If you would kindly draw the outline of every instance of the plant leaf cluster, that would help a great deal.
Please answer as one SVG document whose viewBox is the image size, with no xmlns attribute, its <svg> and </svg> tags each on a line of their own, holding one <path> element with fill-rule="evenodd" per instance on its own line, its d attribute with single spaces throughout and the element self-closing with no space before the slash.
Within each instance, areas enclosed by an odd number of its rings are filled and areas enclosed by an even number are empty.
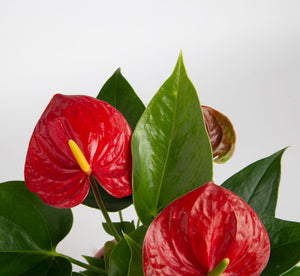
<svg viewBox="0 0 300 276">
<path fill-rule="evenodd" d="M 84 271 L 72 273 L 72 263 L 77 263 L 72 258 L 55 252 L 56 246 L 68 233 L 72 226 L 72 213 L 70 209 L 57 209 L 44 204 L 37 195 L 30 192 L 23 181 L 11 181 L 0 184 L 0 276 L 69 275 L 79 275 L 94 276 L 98 275 L 121 276 L 143 275 L 142 245 L 147 228 L 155 217 L 169 204 L 177 198 L 213 180 L 213 160 L 210 142 L 197 92 L 188 77 L 183 62 L 181 54 L 173 72 L 155 95 L 146 108 L 133 89 L 118 69 L 104 85 L 96 98 L 108 102 L 123 114 L 133 131 L 132 144 L 133 168 L 133 195 L 122 199 L 113 198 L 98 185 L 103 201 L 109 212 L 120 211 L 133 203 L 142 226 L 135 226 L 134 222 L 114 222 L 122 240 L 117 244 L 108 243 L 104 249 L 105 253 L 103 258 L 84 256 L 87 263 Z M 294 267 L 300 261 L 300 223 L 282 220 L 275 217 L 281 171 L 281 160 L 285 148 L 267 157 L 255 162 L 240 171 L 224 182 L 222 186 L 237 194 L 252 207 L 259 216 L 267 229 L 271 244 L 271 255 L 267 266 L 261 275 L 285 275 L 290 276 L 299 275 L 299 267 Z M 98 208 L 90 190 L 90 192 L 83 204 L 90 207 Z M 105 222 L 102 227 L 111 234 Z"/>
</svg>

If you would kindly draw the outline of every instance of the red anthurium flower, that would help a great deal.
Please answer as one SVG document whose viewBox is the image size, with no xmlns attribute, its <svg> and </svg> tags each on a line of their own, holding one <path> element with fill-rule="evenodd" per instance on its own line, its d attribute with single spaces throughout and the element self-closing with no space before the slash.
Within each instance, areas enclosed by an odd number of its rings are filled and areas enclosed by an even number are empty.
<svg viewBox="0 0 300 276">
<path fill-rule="evenodd" d="M 50 205 L 61 208 L 71 208 L 81 203 L 85 198 L 89 190 L 89 177 L 94 176 L 105 190 L 113 196 L 118 198 L 128 196 L 132 193 L 131 184 L 131 175 L 132 167 L 130 143 L 131 139 L 131 130 L 127 122 L 120 112 L 107 103 L 88 96 L 68 96 L 57 94 L 52 99 L 36 125 L 30 141 L 25 164 L 25 181 L 28 188 L 33 192 L 37 193 L 44 202 Z"/>
<path fill-rule="evenodd" d="M 154 275 L 169 276 L 178 275 L 193 276 L 220 275 L 224 276 L 259 275 L 267 264 L 270 252 L 270 244 L 268 235 L 260 219 L 250 206 L 239 197 L 230 191 L 213 183 L 209 182 L 203 186 L 189 193 L 174 201 L 164 209 L 161 213 L 151 224 L 145 237 L 143 250 L 144 258 L 144 271 L 146 276 Z"/>
</svg>

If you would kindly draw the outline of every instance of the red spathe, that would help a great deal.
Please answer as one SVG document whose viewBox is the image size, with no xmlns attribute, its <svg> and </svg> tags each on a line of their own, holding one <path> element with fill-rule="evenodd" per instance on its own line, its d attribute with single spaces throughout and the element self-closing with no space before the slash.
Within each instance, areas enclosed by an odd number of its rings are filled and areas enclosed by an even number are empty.
<svg viewBox="0 0 300 276">
<path fill-rule="evenodd" d="M 212 270 L 225 258 L 229 258 L 230 263 L 221 276 L 259 275 L 267 264 L 270 253 L 270 244 L 268 234 L 259 218 L 250 206 L 234 193 L 209 181 L 208 183 L 174 201 L 162 211 L 160 215 L 152 222 L 145 237 L 143 250 L 144 258 L 144 271 L 146 276 L 154 275 L 169 276 L 177 275 L 194 276 L 205 276 Z"/>
<path fill-rule="evenodd" d="M 89 182 L 88 175 L 82 171 L 74 157 L 68 144 L 69 140 L 75 140 L 91 167 L 91 175 L 96 177 L 101 186 L 111 195 L 118 198 L 128 196 L 132 193 L 131 183 L 132 165 L 130 144 L 132 132 L 127 122 L 121 113 L 107 103 L 91 97 L 78 95 L 68 96 L 58 94 L 53 97 L 36 125 L 29 144 L 25 166 L 25 181 L 28 188 L 33 192 L 37 193 L 44 202 L 50 205 L 61 208 L 71 208 L 81 203 L 85 198 L 89 190 Z"/>
</svg>

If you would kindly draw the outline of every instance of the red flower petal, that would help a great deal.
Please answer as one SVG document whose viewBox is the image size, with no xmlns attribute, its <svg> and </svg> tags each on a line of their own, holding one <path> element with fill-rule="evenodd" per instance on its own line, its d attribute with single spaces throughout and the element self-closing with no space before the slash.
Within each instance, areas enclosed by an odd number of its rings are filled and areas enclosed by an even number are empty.
<svg viewBox="0 0 300 276">
<path fill-rule="evenodd" d="M 173 275 L 204 276 L 213 269 L 225 258 L 229 258 L 230 263 L 222 275 L 228 276 L 241 275 L 259 275 L 267 264 L 270 252 L 269 237 L 261 221 L 251 207 L 235 194 L 211 182 L 176 200 L 164 209 L 161 213 L 151 224 L 147 232 L 144 242 L 144 271 L 146 276 L 155 275 Z"/>
<path fill-rule="evenodd" d="M 30 141 L 25 164 L 25 182 L 31 191 L 37 193 L 46 204 L 62 208 L 70 208 L 82 203 L 89 190 L 89 182 L 88 175 L 82 171 L 74 157 L 68 144 L 69 140 L 75 140 L 91 167 L 91 175 L 95 176 L 98 181 L 107 192 L 116 197 L 123 197 L 128 196 L 132 193 L 131 184 L 131 170 L 132 166 L 130 145 L 131 135 L 131 130 L 127 122 L 121 113 L 107 103 L 88 96 L 68 96 L 57 94 L 52 99 L 36 125 Z"/>
<path fill-rule="evenodd" d="M 191 209 L 189 219 L 189 231 L 190 243 L 194 253 L 202 267 L 208 272 L 214 269 L 224 258 L 228 256 L 231 246 L 234 241 L 237 229 L 237 219 L 235 216 L 234 209 L 230 202 L 221 189 L 217 189 L 219 187 L 213 184 L 211 185 L 207 185 L 205 189 L 203 189 L 194 203 Z M 201 254 L 199 251 L 199 246 L 201 249 Z"/>
</svg>

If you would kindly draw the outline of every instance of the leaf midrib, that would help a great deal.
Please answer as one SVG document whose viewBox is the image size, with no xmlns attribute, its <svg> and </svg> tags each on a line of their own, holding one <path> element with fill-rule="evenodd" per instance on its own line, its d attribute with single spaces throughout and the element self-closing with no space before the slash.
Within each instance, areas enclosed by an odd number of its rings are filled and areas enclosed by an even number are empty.
<svg viewBox="0 0 300 276">
<path fill-rule="evenodd" d="M 181 64 L 179 64 L 178 75 L 178 83 L 175 91 L 172 91 L 172 93 L 176 92 L 176 96 L 175 100 L 173 116 L 172 125 L 169 142 L 168 145 L 167 154 L 164 162 L 163 169 L 159 185 L 155 203 L 153 207 L 152 214 L 156 217 L 158 213 L 157 214 L 157 209 L 161 192 L 163 181 L 164 180 L 167 163 L 169 159 L 170 150 L 174 135 L 175 123 L 175 121 L 177 109 L 178 95 L 180 78 L 181 66 Z"/>
<path fill-rule="evenodd" d="M 40 250 L 1 250 L 0 253 L 16 253 L 29 254 L 44 255 L 50 257 L 57 257 L 61 256 L 54 251 L 50 251 L 42 250 L 42 249 Z M 37 248 L 41 249 L 39 247 Z"/>
<path fill-rule="evenodd" d="M 5 216 L 1 215 L 0 217 L 1 219 L 1 217 L 5 219 L 20 229 L 17 230 L 24 235 L 29 239 L 30 239 L 30 242 L 35 246 L 37 250 L 0 250 L 0 253 L 11 252 L 17 253 L 18 252 L 24 252 L 28 251 L 37 252 L 56 252 L 54 251 L 49 251 L 41 248 L 32 237 L 32 236 L 27 233 L 24 229 L 23 227 L 18 224 L 17 224 L 9 218 Z M 52 246 L 51 249 L 53 250 Z"/>
</svg>

